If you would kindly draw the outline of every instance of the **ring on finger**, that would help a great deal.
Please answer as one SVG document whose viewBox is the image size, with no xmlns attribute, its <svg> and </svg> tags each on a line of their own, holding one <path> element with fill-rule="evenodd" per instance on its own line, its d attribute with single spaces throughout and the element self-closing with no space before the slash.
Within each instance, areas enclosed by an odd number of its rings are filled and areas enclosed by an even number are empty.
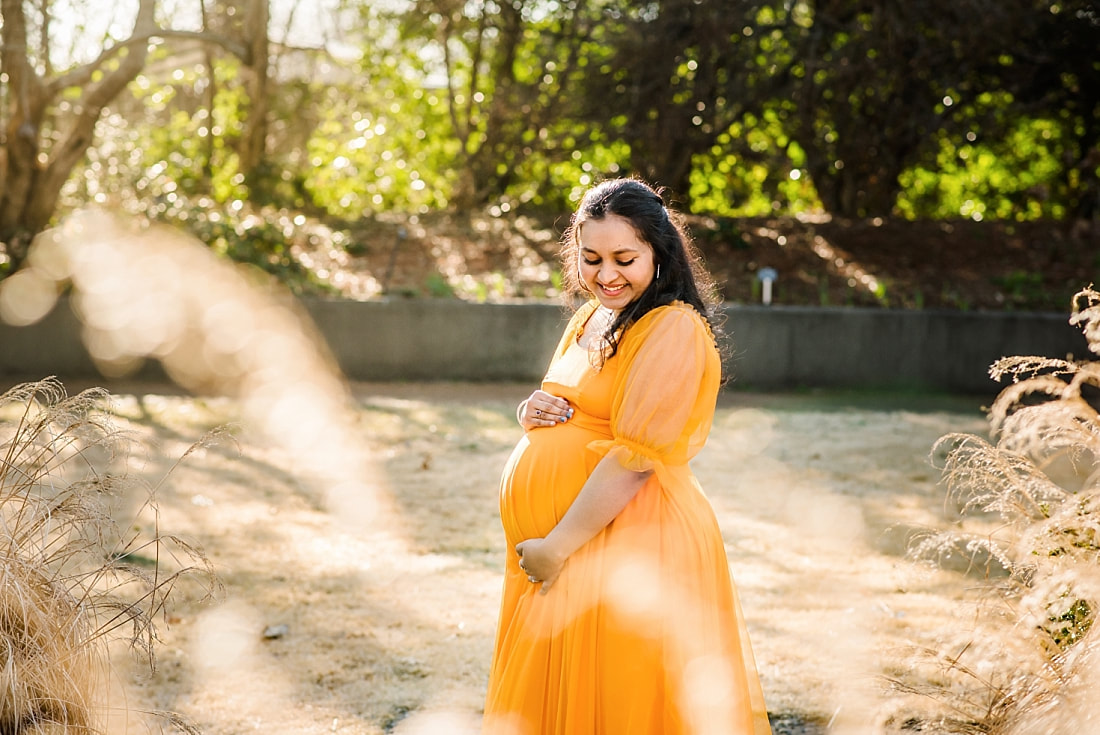
<svg viewBox="0 0 1100 735">
<path fill-rule="evenodd" d="M 536 409 L 535 414 L 536 416 L 541 417 L 543 412 L 542 411 L 541 409 Z"/>
<path fill-rule="evenodd" d="M 529 582 L 533 583 L 537 583 L 538 581 L 536 577 L 532 575 L 528 575 L 528 578 Z"/>
</svg>

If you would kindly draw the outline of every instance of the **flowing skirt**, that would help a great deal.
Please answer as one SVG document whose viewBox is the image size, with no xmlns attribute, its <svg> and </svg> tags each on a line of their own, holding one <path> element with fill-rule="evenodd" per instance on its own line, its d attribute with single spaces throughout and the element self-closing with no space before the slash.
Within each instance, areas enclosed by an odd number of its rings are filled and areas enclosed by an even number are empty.
<svg viewBox="0 0 1100 735">
<path fill-rule="evenodd" d="M 579 413 L 565 425 L 530 431 L 514 450 L 502 477 L 500 505 L 509 552 L 483 730 L 486 735 L 758 735 L 770 731 L 740 607 L 730 579 L 723 541 L 712 509 L 686 465 L 653 475 L 622 513 L 603 531 L 570 558 L 555 585 L 544 596 L 525 576 L 512 549 L 520 540 L 545 536 L 559 521 L 602 456 L 588 447 L 589 442 L 608 438 L 605 424 Z"/>
</svg>

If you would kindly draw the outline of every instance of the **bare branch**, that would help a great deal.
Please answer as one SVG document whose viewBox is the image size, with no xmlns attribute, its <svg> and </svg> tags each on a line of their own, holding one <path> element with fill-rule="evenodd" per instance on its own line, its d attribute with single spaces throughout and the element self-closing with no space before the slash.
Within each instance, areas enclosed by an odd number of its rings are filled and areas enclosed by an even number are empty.
<svg viewBox="0 0 1100 735">
<path fill-rule="evenodd" d="M 97 84 L 87 89 L 82 96 L 79 109 L 63 139 L 55 148 L 49 164 L 41 173 L 36 183 L 37 194 L 27 205 L 26 221 L 36 227 L 42 227 L 53 213 L 60 190 L 76 162 L 83 156 L 94 139 L 94 127 L 102 111 L 144 68 L 147 49 L 140 45 L 121 58 L 118 67 L 109 73 Z M 151 35 L 155 30 L 155 0 L 142 0 L 134 24 L 132 38 Z M 54 80 L 48 88 L 54 94 L 65 87 L 56 86 L 58 80 Z"/>
<path fill-rule="evenodd" d="M 154 34 L 153 37 L 167 38 L 180 38 L 197 40 L 216 45 L 237 57 L 247 64 L 251 64 L 252 60 L 248 46 L 233 39 L 217 34 L 203 32 L 163 29 Z"/>
<path fill-rule="evenodd" d="M 172 38 L 197 40 L 216 45 L 248 63 L 249 49 L 243 44 L 227 37 L 213 33 L 167 29 L 152 29 L 140 34 L 136 33 L 130 37 L 104 50 L 96 59 L 51 80 L 48 87 L 50 94 L 54 94 L 63 89 L 86 84 L 98 70 L 123 50 L 145 44 L 156 39 L 168 39 Z"/>
<path fill-rule="evenodd" d="M 39 43 L 42 50 L 42 56 L 44 76 L 49 77 L 53 72 L 51 60 L 50 25 L 51 17 L 48 11 L 48 0 L 42 0 L 40 10 L 42 18 L 39 35 Z"/>
</svg>

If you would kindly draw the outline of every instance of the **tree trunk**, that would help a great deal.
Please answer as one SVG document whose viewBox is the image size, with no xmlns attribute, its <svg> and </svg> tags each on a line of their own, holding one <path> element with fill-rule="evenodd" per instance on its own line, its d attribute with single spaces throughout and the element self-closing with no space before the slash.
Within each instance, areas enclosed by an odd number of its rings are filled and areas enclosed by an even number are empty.
<svg viewBox="0 0 1100 735">
<path fill-rule="evenodd" d="M 44 110 L 42 86 L 27 58 L 27 29 L 22 0 L 1 0 L 0 10 L 3 20 L 0 55 L 0 66 L 8 77 L 9 100 L 3 141 L 4 155 L 0 163 L 0 242 L 6 243 L 8 258 L 13 269 L 18 266 L 25 254 L 32 233 L 27 233 L 21 221 L 25 204 L 36 185 L 37 170 L 38 138 Z"/>
<path fill-rule="evenodd" d="M 130 40 L 107 50 L 95 61 L 66 75 L 47 80 L 38 77 L 27 49 L 26 23 L 21 0 L 2 0 L 3 34 L 2 64 L 11 90 L 8 122 L 3 143 L 6 155 L 2 159 L 4 167 L 0 172 L 0 240 L 6 243 L 10 269 L 16 269 L 25 258 L 31 239 L 48 224 L 56 208 L 60 193 L 73 168 L 83 157 L 94 140 L 94 128 L 105 107 L 120 94 L 144 67 L 149 38 L 155 31 L 155 0 L 141 0 Z M 66 129 L 52 146 L 47 157 L 40 143 L 45 112 L 67 88 L 85 85 L 98 73 L 103 74 L 98 82 L 84 87 L 81 97 L 73 107 L 75 112 Z M 118 67 L 104 74 L 104 62 L 118 57 Z"/>
<path fill-rule="evenodd" d="M 460 207 L 481 206 L 504 191 L 513 173 L 510 165 L 503 174 L 498 169 L 502 161 L 514 160 L 513 148 L 516 144 L 511 127 L 519 114 L 517 107 L 522 105 L 520 91 L 515 69 L 518 47 L 524 31 L 524 24 L 519 8 L 505 2 L 500 8 L 496 39 L 492 43 L 492 54 L 490 59 L 491 77 L 496 85 L 490 98 L 482 136 L 472 135 L 469 143 L 477 147 L 473 150 L 466 148 L 464 180 L 455 197 L 455 204 Z M 472 132 L 475 128 L 470 122 L 475 115 L 473 106 L 467 108 L 466 127 Z M 468 104 L 472 105 L 476 88 L 470 86 Z M 486 42 L 481 33 L 483 26 L 479 30 L 479 45 Z"/>
<path fill-rule="evenodd" d="M 203 61 L 208 77 L 208 82 L 203 92 L 203 101 L 207 118 L 207 134 L 205 138 L 204 153 L 204 159 L 202 163 L 202 176 L 204 184 L 208 186 L 213 178 L 213 163 L 215 155 L 216 143 L 214 132 L 215 122 L 215 110 L 218 87 L 213 49 L 212 44 L 203 44 Z M 210 20 L 206 0 L 200 0 L 201 25 L 203 32 L 209 32 L 211 28 Z"/>
<path fill-rule="evenodd" d="M 270 11 L 269 0 L 252 0 L 245 28 L 245 37 L 249 50 L 248 58 L 244 60 L 247 70 L 247 85 L 249 104 L 239 149 L 240 168 L 250 186 L 256 183 L 255 179 L 265 158 L 268 123 L 269 40 L 268 29 Z"/>
</svg>

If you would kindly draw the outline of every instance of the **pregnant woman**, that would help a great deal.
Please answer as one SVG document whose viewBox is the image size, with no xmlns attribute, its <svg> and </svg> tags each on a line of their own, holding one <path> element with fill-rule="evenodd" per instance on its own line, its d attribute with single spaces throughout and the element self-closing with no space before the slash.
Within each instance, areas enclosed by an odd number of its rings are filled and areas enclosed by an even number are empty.
<svg viewBox="0 0 1100 735">
<path fill-rule="evenodd" d="M 500 507 L 509 553 L 483 726 L 485 735 L 761 735 L 770 732 L 763 697 L 715 514 L 687 464 L 706 442 L 721 381 L 721 362 L 714 338 L 712 285 L 676 217 L 653 188 L 635 179 L 616 179 L 598 185 L 585 195 L 562 241 L 567 286 L 590 297 L 568 324 L 540 388 L 520 405 L 517 415 L 525 432 L 504 469 L 500 490 Z"/>
</svg>

